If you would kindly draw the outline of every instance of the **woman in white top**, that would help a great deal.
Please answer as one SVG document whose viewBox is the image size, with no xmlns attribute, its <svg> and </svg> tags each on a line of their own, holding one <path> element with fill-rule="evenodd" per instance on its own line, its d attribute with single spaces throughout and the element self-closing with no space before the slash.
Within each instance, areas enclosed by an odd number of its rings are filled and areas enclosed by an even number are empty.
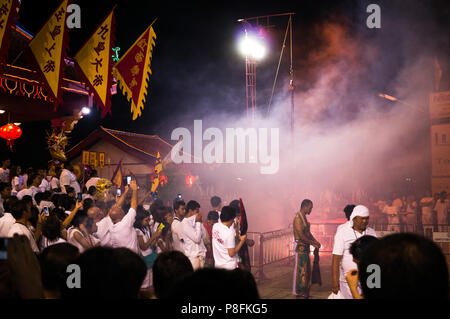
<svg viewBox="0 0 450 319">
<path fill-rule="evenodd" d="M 72 227 L 68 229 L 67 234 L 68 242 L 72 244 L 78 248 L 81 254 L 87 249 L 100 245 L 99 240 L 95 238 L 92 234 L 97 231 L 97 227 L 93 219 L 87 216 L 78 215 L 72 222 Z"/>
<path fill-rule="evenodd" d="M 42 225 L 42 235 L 39 247 L 41 252 L 47 247 L 58 243 L 62 243 L 66 242 L 65 238 L 66 234 L 63 227 L 61 222 L 57 216 L 51 213 L 44 221 Z"/>
<path fill-rule="evenodd" d="M 153 264 L 158 254 L 156 248 L 156 244 L 161 235 L 161 230 L 159 230 L 152 232 L 150 224 L 150 215 L 142 206 L 138 206 L 137 208 L 135 221 L 134 225 L 138 239 L 139 251 L 145 262 L 147 267 L 147 274 L 145 278 L 141 288 L 149 288 L 152 284 L 152 270 Z"/>
<path fill-rule="evenodd" d="M 21 174 L 21 166 L 11 167 L 10 177 L 11 181 L 11 194 L 12 196 L 16 196 L 19 191 L 23 189 L 24 185 L 24 179 L 22 175 Z"/>
</svg>

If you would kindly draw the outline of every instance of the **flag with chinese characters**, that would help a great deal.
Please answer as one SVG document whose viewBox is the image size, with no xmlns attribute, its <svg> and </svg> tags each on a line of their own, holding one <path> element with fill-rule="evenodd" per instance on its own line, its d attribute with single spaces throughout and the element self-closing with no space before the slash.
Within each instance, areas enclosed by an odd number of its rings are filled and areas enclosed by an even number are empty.
<svg viewBox="0 0 450 319">
<path fill-rule="evenodd" d="M 149 74 L 151 74 L 151 62 L 153 47 L 155 44 L 156 35 L 151 25 L 138 39 L 133 45 L 121 58 L 114 66 L 114 75 L 117 80 L 122 91 L 129 101 L 131 100 L 131 111 L 133 120 L 142 115 L 142 109 L 144 108 L 145 96 L 148 90 L 148 86 Z"/>
<path fill-rule="evenodd" d="M 121 159 L 115 170 L 111 179 L 112 183 L 116 185 L 119 188 L 121 188 L 123 184 L 122 164 L 122 161 Z"/>
<path fill-rule="evenodd" d="M 6 63 L 6 59 L 8 51 L 9 44 L 10 26 L 14 21 L 17 16 L 17 9 L 19 5 L 19 0 L 0 0 L 0 67 L 2 63 Z"/>
<path fill-rule="evenodd" d="M 61 83 L 63 74 L 63 70 L 65 65 L 64 60 L 66 53 L 68 41 L 68 29 L 66 25 L 66 17 L 67 7 L 71 0 L 63 0 L 40 30 L 34 37 L 29 44 L 32 54 L 31 54 L 38 67 L 38 72 L 43 80 L 44 86 L 48 91 L 49 96 L 53 99 L 55 107 L 62 101 L 62 94 Z"/>
<path fill-rule="evenodd" d="M 114 7 L 104 21 L 98 27 L 78 52 L 74 58 L 80 70 L 90 92 L 94 94 L 94 98 L 97 104 L 101 106 L 102 110 L 102 117 L 111 112 L 111 103 L 110 98 L 111 94 L 112 74 L 112 68 L 113 64 L 111 51 L 114 44 Z"/>
<path fill-rule="evenodd" d="M 159 185 L 159 182 L 160 174 L 162 170 L 162 163 L 159 151 L 158 151 L 157 155 L 156 164 L 155 162 L 154 176 L 151 187 L 151 192 L 155 192 L 157 189 Z"/>
</svg>

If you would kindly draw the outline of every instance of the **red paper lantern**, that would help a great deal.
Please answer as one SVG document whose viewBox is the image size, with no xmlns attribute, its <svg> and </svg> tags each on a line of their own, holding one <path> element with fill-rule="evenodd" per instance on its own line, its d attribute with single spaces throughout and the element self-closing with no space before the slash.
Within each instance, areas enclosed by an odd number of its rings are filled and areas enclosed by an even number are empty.
<svg viewBox="0 0 450 319">
<path fill-rule="evenodd" d="M 5 125 L 0 128 L 0 137 L 6 139 L 7 141 L 7 145 L 10 146 L 11 151 L 12 151 L 12 147 L 14 144 L 14 140 L 19 138 L 22 134 L 22 130 L 17 126 L 13 124 L 10 123 Z"/>
</svg>

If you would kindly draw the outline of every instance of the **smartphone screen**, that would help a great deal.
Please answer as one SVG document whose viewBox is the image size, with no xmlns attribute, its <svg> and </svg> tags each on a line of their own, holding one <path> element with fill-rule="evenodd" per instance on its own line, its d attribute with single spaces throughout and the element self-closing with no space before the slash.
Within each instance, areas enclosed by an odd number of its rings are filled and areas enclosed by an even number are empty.
<svg viewBox="0 0 450 319">
<path fill-rule="evenodd" d="M 0 238 L 0 260 L 6 260 L 7 258 L 7 246 L 8 238 Z"/>
<path fill-rule="evenodd" d="M 49 216 L 49 212 L 48 207 L 44 207 L 43 210 L 44 211 L 46 216 Z"/>
<path fill-rule="evenodd" d="M 119 196 L 120 198 L 121 194 L 121 189 L 117 189 L 117 196 Z"/>
<path fill-rule="evenodd" d="M 127 177 L 127 185 L 129 185 L 131 181 L 131 176 L 127 176 L 126 179 Z"/>
<path fill-rule="evenodd" d="M 182 195 L 180 194 L 178 194 L 177 197 L 178 199 L 182 199 Z"/>
<path fill-rule="evenodd" d="M 83 194 L 79 193 L 78 192 L 77 199 L 79 202 L 82 201 L 82 195 Z"/>
</svg>

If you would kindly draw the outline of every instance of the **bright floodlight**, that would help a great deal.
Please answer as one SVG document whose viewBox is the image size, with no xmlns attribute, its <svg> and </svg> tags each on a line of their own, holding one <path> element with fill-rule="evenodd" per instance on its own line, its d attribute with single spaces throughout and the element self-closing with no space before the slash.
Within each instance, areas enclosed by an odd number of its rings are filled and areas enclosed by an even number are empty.
<svg viewBox="0 0 450 319">
<path fill-rule="evenodd" d="M 90 108 L 87 107 L 83 107 L 81 111 L 83 115 L 87 115 L 90 114 L 91 111 Z"/>
<path fill-rule="evenodd" d="M 257 60 L 260 60 L 265 56 L 266 52 L 266 48 L 264 45 L 263 41 L 259 38 L 245 33 L 245 34 L 239 41 L 239 49 L 242 54 L 247 57 L 251 57 Z"/>
</svg>

